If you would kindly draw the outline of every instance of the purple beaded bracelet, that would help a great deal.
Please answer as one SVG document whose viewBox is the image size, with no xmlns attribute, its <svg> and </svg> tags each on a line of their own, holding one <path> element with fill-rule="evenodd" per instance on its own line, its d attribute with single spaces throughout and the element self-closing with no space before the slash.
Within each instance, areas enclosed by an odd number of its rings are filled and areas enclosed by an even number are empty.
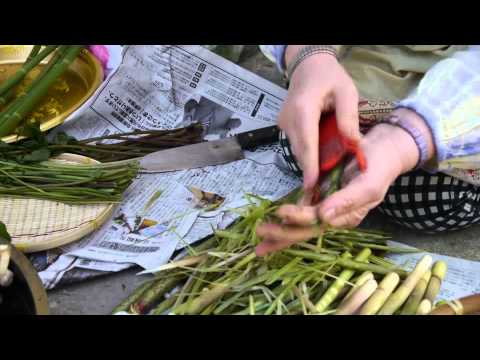
<svg viewBox="0 0 480 360">
<path fill-rule="evenodd" d="M 385 123 L 396 126 L 401 128 L 411 135 L 419 151 L 420 156 L 416 166 L 414 170 L 421 168 L 428 160 L 428 148 L 427 143 L 424 137 L 420 131 L 412 124 L 408 121 L 409 120 L 394 114 L 387 117 L 384 121 Z"/>
</svg>

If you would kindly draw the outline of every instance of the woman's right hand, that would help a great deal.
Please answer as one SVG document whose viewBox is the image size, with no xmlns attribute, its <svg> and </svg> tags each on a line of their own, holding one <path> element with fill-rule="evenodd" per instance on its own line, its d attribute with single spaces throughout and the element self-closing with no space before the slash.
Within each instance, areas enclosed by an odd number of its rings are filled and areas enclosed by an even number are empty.
<svg viewBox="0 0 480 360">
<path fill-rule="evenodd" d="M 358 142 L 360 138 L 358 108 L 359 97 L 356 87 L 348 74 L 333 55 L 325 53 L 320 53 L 306 58 L 295 70 L 290 81 L 290 86 L 287 97 L 279 115 L 279 127 L 286 132 L 294 154 L 303 171 L 304 177 L 304 187 L 307 193 L 314 188 L 318 181 L 319 173 L 319 123 L 322 113 L 335 110 L 337 118 L 339 131 L 350 140 Z M 287 66 L 304 45 L 288 45 L 285 57 Z"/>
</svg>

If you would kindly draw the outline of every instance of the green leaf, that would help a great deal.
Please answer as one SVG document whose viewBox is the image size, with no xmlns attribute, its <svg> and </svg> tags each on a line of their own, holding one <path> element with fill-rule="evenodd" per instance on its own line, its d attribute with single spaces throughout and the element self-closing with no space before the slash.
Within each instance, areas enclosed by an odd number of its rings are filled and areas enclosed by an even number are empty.
<svg viewBox="0 0 480 360">
<path fill-rule="evenodd" d="M 48 143 L 45 134 L 41 131 L 39 122 L 35 122 L 31 123 L 26 123 L 24 126 L 23 125 L 19 131 L 19 135 L 24 136 L 35 142 L 40 145 L 47 145 Z"/>
<path fill-rule="evenodd" d="M 61 132 L 57 134 L 53 140 L 52 143 L 58 145 L 64 145 L 73 144 L 77 142 L 77 140 L 73 137 L 69 135 L 64 132 Z"/>
<path fill-rule="evenodd" d="M 11 147 L 9 146 L 11 145 L 0 140 L 0 149 L 7 148 Z"/>
<path fill-rule="evenodd" d="M 11 237 L 7 230 L 5 225 L 4 223 L 0 221 L 0 244 L 7 244 L 11 243 Z"/>
<path fill-rule="evenodd" d="M 46 161 L 50 158 L 51 152 L 47 147 L 44 147 L 33 151 L 29 154 L 23 155 L 21 158 L 22 162 L 41 162 Z"/>
</svg>

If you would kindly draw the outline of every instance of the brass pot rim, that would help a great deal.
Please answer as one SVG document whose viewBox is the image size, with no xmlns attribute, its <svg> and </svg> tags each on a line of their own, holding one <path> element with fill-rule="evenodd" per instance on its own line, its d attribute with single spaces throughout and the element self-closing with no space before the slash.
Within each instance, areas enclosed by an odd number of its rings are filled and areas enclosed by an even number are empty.
<svg viewBox="0 0 480 360">
<path fill-rule="evenodd" d="M 26 256 L 12 246 L 11 257 L 11 261 L 18 269 L 21 273 L 25 280 L 27 284 L 34 306 L 35 315 L 49 315 L 49 307 L 47 294 L 45 289 L 39 277 L 37 272 Z"/>
</svg>

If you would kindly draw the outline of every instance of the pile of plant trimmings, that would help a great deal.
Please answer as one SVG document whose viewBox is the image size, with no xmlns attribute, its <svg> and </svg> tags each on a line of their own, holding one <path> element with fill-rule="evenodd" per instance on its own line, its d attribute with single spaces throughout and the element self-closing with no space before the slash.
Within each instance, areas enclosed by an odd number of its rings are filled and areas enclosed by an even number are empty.
<svg viewBox="0 0 480 360">
<path fill-rule="evenodd" d="M 435 263 L 430 271 L 432 260 L 430 256 L 425 256 L 410 274 L 383 257 L 388 252 L 412 252 L 412 249 L 394 248 L 387 245 L 388 236 L 380 231 L 329 229 L 318 232 L 318 237 L 265 257 L 256 257 L 254 247 L 261 241 L 256 234 L 256 227 L 263 222 L 279 222 L 274 213 L 280 204 L 252 196 L 252 204 L 243 211 L 238 221 L 226 231 L 216 231 L 214 236 L 194 248 L 190 248 L 187 256 L 163 266 L 153 279 L 146 282 L 114 309 L 112 313 L 149 314 L 255 315 L 334 314 L 427 314 L 431 310 L 446 272 L 446 265 L 442 262 Z"/>
</svg>

